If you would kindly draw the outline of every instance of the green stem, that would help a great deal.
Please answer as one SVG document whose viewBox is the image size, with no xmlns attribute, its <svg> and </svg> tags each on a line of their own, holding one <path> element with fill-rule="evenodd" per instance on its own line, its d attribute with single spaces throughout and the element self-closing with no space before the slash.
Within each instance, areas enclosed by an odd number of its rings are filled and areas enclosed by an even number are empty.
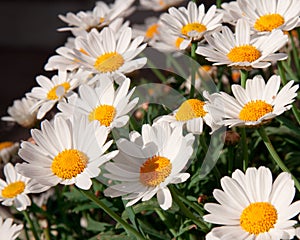
<svg viewBox="0 0 300 240">
<path fill-rule="evenodd" d="M 295 45 L 294 39 L 291 31 L 289 31 L 289 36 L 291 41 L 293 56 L 296 68 L 298 73 L 300 72 L 299 54 L 297 49 Z"/>
<path fill-rule="evenodd" d="M 246 85 L 246 81 L 248 76 L 248 71 L 243 69 L 240 70 L 241 76 L 241 85 L 244 89 Z"/>
<path fill-rule="evenodd" d="M 227 156 L 228 160 L 228 175 L 231 175 L 233 170 L 234 160 L 234 147 L 232 146 L 228 146 L 228 152 Z"/>
<path fill-rule="evenodd" d="M 25 218 L 29 225 L 34 237 L 34 239 L 38 240 L 40 239 L 38 235 L 35 227 L 32 220 L 29 215 L 27 211 L 25 210 L 23 211 L 22 212 Z"/>
<path fill-rule="evenodd" d="M 300 192 L 300 184 L 296 177 L 293 176 L 290 171 L 285 165 L 275 150 L 264 128 L 262 127 L 261 126 L 258 130 L 259 134 L 268 150 L 270 154 L 274 160 L 281 170 L 286 172 L 290 173 L 294 181 L 295 185 L 299 192 Z"/>
<path fill-rule="evenodd" d="M 177 234 L 175 230 L 172 225 L 167 218 L 160 209 L 155 209 L 155 211 L 159 217 L 166 226 L 171 233 L 172 233 L 172 234 L 174 238 Z"/>
<path fill-rule="evenodd" d="M 169 55 L 167 56 L 170 61 L 170 62 L 178 72 L 177 74 L 180 74 L 178 75 L 182 77 L 186 76 L 186 74 L 182 67 L 180 65 L 173 56 L 169 56 Z"/>
<path fill-rule="evenodd" d="M 298 81 L 298 78 L 296 74 L 295 75 L 293 71 L 287 63 L 286 61 L 281 61 L 282 63 L 282 65 L 284 69 L 290 76 L 293 80 Z"/>
<path fill-rule="evenodd" d="M 150 59 L 150 58 L 147 57 L 147 64 L 154 74 L 160 79 L 162 83 L 166 83 L 167 81 L 167 79 L 166 78 Z M 145 56 L 142 52 L 141 56 L 142 56 L 146 57 Z"/>
<path fill-rule="evenodd" d="M 191 46 L 191 56 L 193 60 L 191 66 L 192 66 L 191 71 L 191 83 L 190 94 L 190 98 L 193 98 L 194 96 L 195 88 L 196 68 L 195 70 L 196 66 L 195 62 L 196 60 L 196 55 L 197 43 L 193 42 Z"/>
<path fill-rule="evenodd" d="M 221 8 L 222 0 L 216 0 L 216 4 L 217 8 Z"/>
<path fill-rule="evenodd" d="M 184 204 L 178 196 L 178 191 L 175 190 L 175 187 L 171 186 L 169 186 L 170 192 L 171 190 L 172 197 L 176 203 L 179 207 L 186 217 L 193 221 L 203 232 L 208 232 L 208 227 L 204 224 L 206 223 L 201 222 Z"/>
<path fill-rule="evenodd" d="M 89 190 L 85 190 L 79 189 L 81 193 L 87 197 L 89 199 L 96 204 L 112 218 L 117 222 L 120 223 L 127 232 L 130 233 L 138 239 L 144 240 L 145 238 L 136 230 L 125 221 L 119 216 L 114 212 L 99 199 Z"/>
</svg>

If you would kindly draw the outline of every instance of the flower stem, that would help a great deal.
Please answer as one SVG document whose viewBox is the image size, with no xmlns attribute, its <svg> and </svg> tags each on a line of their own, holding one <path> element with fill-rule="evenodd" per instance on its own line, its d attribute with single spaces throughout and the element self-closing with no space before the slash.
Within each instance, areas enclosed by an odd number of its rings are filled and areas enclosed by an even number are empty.
<svg viewBox="0 0 300 240">
<path fill-rule="evenodd" d="M 221 8 L 222 0 L 216 0 L 216 4 L 217 8 Z"/>
<path fill-rule="evenodd" d="M 241 85 L 244 89 L 246 85 L 246 81 L 248 76 L 248 71 L 243 69 L 240 70 L 241 76 Z"/>
<path fill-rule="evenodd" d="M 296 177 L 293 176 L 290 171 L 285 165 L 284 163 L 278 155 L 273 146 L 263 126 L 258 129 L 259 134 L 268 150 L 270 154 L 274 160 L 281 170 L 286 172 L 290 173 L 294 181 L 295 185 L 299 192 L 300 192 L 300 184 Z"/>
<path fill-rule="evenodd" d="M 164 75 L 150 59 L 151 58 L 147 57 L 147 64 L 153 73 L 159 78 L 162 83 L 166 83 L 167 81 L 166 77 Z M 142 53 L 140 55 L 144 57 L 146 57 L 146 55 Z"/>
<path fill-rule="evenodd" d="M 40 239 L 37 232 L 32 220 L 29 215 L 27 211 L 26 210 L 22 211 L 22 212 L 25 218 L 28 223 L 33 234 L 35 240 L 39 240 Z"/>
<path fill-rule="evenodd" d="M 282 66 L 284 69 L 290 76 L 293 80 L 298 81 L 298 77 L 296 75 L 287 63 L 286 61 L 278 61 L 279 66 L 281 62 Z"/>
<path fill-rule="evenodd" d="M 172 233 L 172 234 L 174 238 L 177 234 L 175 230 L 172 225 L 167 218 L 160 209 L 155 209 L 155 211 L 159 217 L 166 226 L 171 233 Z"/>
<path fill-rule="evenodd" d="M 293 55 L 296 68 L 296 69 L 299 74 L 300 70 L 299 55 L 297 48 L 296 48 L 294 39 L 291 31 L 289 31 L 289 35 L 291 42 L 292 47 L 292 51 Z"/>
<path fill-rule="evenodd" d="M 81 193 L 87 197 L 89 199 L 96 204 L 112 218 L 116 221 L 121 224 L 126 231 L 136 237 L 136 239 L 143 240 L 145 239 L 142 235 L 125 221 L 119 216 L 114 212 L 99 199 L 97 198 L 91 190 L 85 190 L 79 189 Z"/>
<path fill-rule="evenodd" d="M 195 86 L 196 70 L 196 65 L 195 63 L 196 59 L 196 55 L 197 43 L 195 42 L 193 42 L 191 46 L 191 58 L 195 61 L 192 61 L 191 66 L 191 83 L 190 94 L 190 98 L 193 98 L 194 96 L 195 90 Z"/>
</svg>

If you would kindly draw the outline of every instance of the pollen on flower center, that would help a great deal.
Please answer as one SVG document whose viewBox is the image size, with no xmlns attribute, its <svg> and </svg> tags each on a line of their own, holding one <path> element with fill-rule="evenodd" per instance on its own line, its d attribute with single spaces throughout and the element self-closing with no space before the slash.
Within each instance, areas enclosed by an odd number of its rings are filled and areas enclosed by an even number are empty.
<svg viewBox="0 0 300 240">
<path fill-rule="evenodd" d="M 200 23 L 190 23 L 186 24 L 186 25 L 182 27 L 181 32 L 184 35 L 188 36 L 189 34 L 189 32 L 195 31 L 199 33 L 201 33 L 207 30 L 206 26 Z"/>
<path fill-rule="evenodd" d="M 8 148 L 14 145 L 14 143 L 9 141 L 4 141 L 6 142 L 0 142 L 0 151 L 3 149 Z"/>
<path fill-rule="evenodd" d="M 65 94 L 69 89 L 70 88 L 70 84 L 68 82 L 64 82 L 64 83 L 57 85 L 50 90 L 47 95 L 47 99 L 52 100 L 56 100 L 60 98 L 64 94 L 60 94 L 59 91 L 63 90 Z"/>
<path fill-rule="evenodd" d="M 157 33 L 158 35 L 158 24 L 154 24 L 150 26 L 149 26 L 145 34 L 146 37 L 150 39 L 153 38 Z"/>
<path fill-rule="evenodd" d="M 253 46 L 249 45 L 244 45 L 242 46 L 237 46 L 231 49 L 227 56 L 231 62 L 252 62 L 256 60 L 261 56 L 261 52 Z"/>
<path fill-rule="evenodd" d="M 254 25 L 254 28 L 258 31 L 267 31 L 271 32 L 272 30 L 277 28 L 284 24 L 285 20 L 284 19 L 281 15 L 276 13 L 277 14 L 268 14 L 264 15 L 257 19 Z"/>
<path fill-rule="evenodd" d="M 18 181 L 11 183 L 3 189 L 1 193 L 2 197 L 7 198 L 13 198 L 20 194 L 24 191 L 25 187 L 25 183 L 22 181 Z"/>
<path fill-rule="evenodd" d="M 175 115 L 176 120 L 179 121 L 185 121 L 190 120 L 194 118 L 203 117 L 205 116 L 207 112 L 203 109 L 203 107 L 205 104 L 206 103 L 197 99 L 189 99 L 182 103 Z"/>
<path fill-rule="evenodd" d="M 65 150 L 59 153 L 53 160 L 51 167 L 52 172 L 57 176 L 63 179 L 70 179 L 74 177 L 83 172 L 86 167 L 88 161 L 88 157 L 82 152 L 78 150 L 74 149 L 68 149 L 70 150 Z"/>
<path fill-rule="evenodd" d="M 273 111 L 273 109 L 272 105 L 269 104 L 264 101 L 260 100 L 255 100 L 247 103 L 242 109 L 239 114 L 239 118 L 244 121 L 256 121 L 260 118 L 269 113 Z"/>
<path fill-rule="evenodd" d="M 178 37 L 175 42 L 176 49 L 177 47 L 179 50 L 181 43 L 182 43 L 184 39 L 179 37 Z"/>
<path fill-rule="evenodd" d="M 115 52 L 109 52 L 111 53 L 106 53 L 102 55 L 99 56 L 96 60 L 94 64 L 95 69 L 99 71 L 104 73 L 111 72 L 118 70 L 124 63 L 124 58 L 119 53 Z"/>
<path fill-rule="evenodd" d="M 145 186 L 154 187 L 158 185 L 162 182 L 170 175 L 172 168 L 172 164 L 169 159 L 159 156 L 155 156 L 146 160 L 140 169 L 140 180 Z"/>
<path fill-rule="evenodd" d="M 114 118 L 116 114 L 116 110 L 113 106 L 109 105 L 101 105 L 97 107 L 89 114 L 89 119 L 90 121 L 97 120 L 99 121 L 101 125 L 103 125 L 107 127 L 110 126 L 110 125 Z"/>
<path fill-rule="evenodd" d="M 255 202 L 257 203 L 252 203 L 247 207 L 244 209 L 240 217 L 240 225 L 243 229 L 251 234 L 253 234 L 257 235 L 261 233 L 267 232 L 272 228 L 273 228 L 278 218 L 277 211 L 274 206 L 267 202 Z"/>
</svg>

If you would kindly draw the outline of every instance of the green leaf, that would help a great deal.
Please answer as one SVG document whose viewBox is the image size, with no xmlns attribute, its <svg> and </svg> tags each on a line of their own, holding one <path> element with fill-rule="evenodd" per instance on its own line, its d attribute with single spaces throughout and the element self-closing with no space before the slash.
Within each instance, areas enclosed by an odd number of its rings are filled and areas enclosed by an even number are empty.
<svg viewBox="0 0 300 240">
<path fill-rule="evenodd" d="M 91 215 L 87 215 L 87 228 L 86 228 L 88 231 L 103 232 L 107 229 L 106 228 L 111 226 L 111 224 L 96 221 L 89 216 Z"/>
</svg>

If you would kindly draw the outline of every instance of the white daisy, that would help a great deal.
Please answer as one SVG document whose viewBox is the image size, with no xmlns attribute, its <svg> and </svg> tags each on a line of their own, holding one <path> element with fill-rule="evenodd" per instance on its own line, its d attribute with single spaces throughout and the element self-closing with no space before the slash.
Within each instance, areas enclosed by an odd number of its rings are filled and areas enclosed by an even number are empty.
<svg viewBox="0 0 300 240">
<path fill-rule="evenodd" d="M 233 24 L 231 25 L 235 25 L 238 19 L 243 18 L 244 16 L 244 14 L 239 6 L 237 1 L 232 1 L 230 2 L 225 2 L 221 4 L 221 9 L 216 9 L 221 13 L 223 13 L 223 22 Z M 250 4 L 250 1 L 249 2 Z"/>
<path fill-rule="evenodd" d="M 259 168 L 248 168 L 245 174 L 239 170 L 234 171 L 231 178 L 226 176 L 221 179 L 221 185 L 224 190 L 215 189 L 212 194 L 219 203 L 207 203 L 203 206 L 210 214 L 204 216 L 204 220 L 211 223 L 218 224 L 223 226 L 213 228 L 207 239 L 227 239 L 244 240 L 249 239 L 258 240 L 263 239 L 267 240 L 276 239 L 293 239 L 295 231 L 293 227 L 297 221 L 291 219 L 299 213 L 300 209 L 300 201 L 292 202 L 295 195 L 295 191 L 294 182 L 289 173 L 284 172 L 279 175 L 273 183 L 272 180 L 272 172 L 267 168 L 261 167 Z"/>
<path fill-rule="evenodd" d="M 0 162 L 7 163 L 10 159 L 10 158 L 16 154 L 19 148 L 19 143 L 17 142 L 6 141 L 4 142 L 0 142 Z"/>
<path fill-rule="evenodd" d="M 140 4 L 142 8 L 157 11 L 163 11 L 169 8 L 169 7 L 176 6 L 184 2 L 186 0 L 140 0 Z"/>
<path fill-rule="evenodd" d="M 20 233 L 23 228 L 23 226 L 22 224 L 16 225 L 18 224 L 13 224 L 13 220 L 12 218 L 8 218 L 4 220 L 2 219 L 4 218 L 0 217 L 0 239 L 10 240 L 14 240 L 18 237 Z"/>
<path fill-rule="evenodd" d="M 0 200 L 4 206 L 10 206 L 14 205 L 18 211 L 24 211 L 27 207 L 31 205 L 31 201 L 27 194 L 32 193 L 37 193 L 45 191 L 50 188 L 40 184 L 31 178 L 25 177 L 18 173 L 14 167 L 11 163 L 7 163 L 4 167 L 4 174 L 6 181 L 0 179 Z"/>
<path fill-rule="evenodd" d="M 280 29 L 285 31 L 289 31 L 299 26 L 300 26 L 300 17 L 299 19 L 300 11 L 300 4 L 299 0 L 287 0 L 283 1 L 279 0 L 255 0 L 251 1 L 245 0 L 238 0 L 238 5 L 245 17 L 250 23 L 251 27 L 254 31 L 261 32 L 270 32 L 275 29 Z"/>
<path fill-rule="evenodd" d="M 283 47 L 288 42 L 288 36 L 284 34 L 281 30 L 274 30 L 269 35 L 256 37 L 256 38 L 251 37 L 250 32 L 250 27 L 246 20 L 240 19 L 237 23 L 235 36 L 228 27 L 222 27 L 222 33 L 216 32 L 209 36 L 207 34 L 205 37 L 209 45 L 207 46 L 198 46 L 196 53 L 205 56 L 208 61 L 215 62 L 214 65 L 221 65 L 225 64 L 233 67 L 242 69 L 263 68 L 270 66 L 272 61 L 284 60 L 288 56 L 284 53 L 274 53 Z"/>
<path fill-rule="evenodd" d="M 177 127 L 172 129 L 169 124 L 165 123 L 164 124 L 142 125 L 142 135 L 136 132 L 131 132 L 130 137 L 130 142 L 126 139 L 120 139 L 117 143 L 120 153 L 114 158 L 114 162 L 107 163 L 104 168 L 110 173 L 104 174 L 105 177 L 112 180 L 121 181 L 121 183 L 111 186 L 104 191 L 105 196 L 116 197 L 123 196 L 123 199 L 131 200 L 125 206 L 131 206 L 140 200 L 145 201 L 150 200 L 156 193 L 158 202 L 161 208 L 165 210 L 171 207 L 172 203 L 172 197 L 167 185 L 179 183 L 186 181 L 190 175 L 189 173 L 181 173 L 186 166 L 193 152 L 193 144 L 194 138 L 192 134 L 182 136 L 182 129 Z"/>
<path fill-rule="evenodd" d="M 54 75 L 51 80 L 45 76 L 39 75 L 36 80 L 40 87 L 34 87 L 31 92 L 26 94 L 26 97 L 31 98 L 39 100 L 32 106 L 31 111 L 33 112 L 38 110 L 37 117 L 38 119 L 42 119 L 48 111 L 50 111 L 56 103 L 60 101 L 64 101 L 66 97 L 72 94 L 74 89 L 78 87 L 78 85 L 86 80 L 87 76 L 87 72 L 78 71 L 77 73 L 68 73 L 64 71 L 59 71 L 58 75 Z"/>
<path fill-rule="evenodd" d="M 85 54 L 74 48 L 74 58 L 79 59 L 82 68 L 97 73 L 109 75 L 114 74 L 123 74 L 131 72 L 144 66 L 147 60 L 146 57 L 132 60 L 143 51 L 147 44 L 140 45 L 143 41 L 143 37 L 141 36 L 132 40 L 132 32 L 131 28 L 126 28 L 120 33 L 120 37 L 117 39 L 114 31 L 110 28 L 106 27 L 99 33 L 94 29 L 88 33 L 87 38 L 79 37 L 78 44 L 80 49 L 84 49 L 87 54 Z"/>
<path fill-rule="evenodd" d="M 198 41 L 202 39 L 204 35 L 210 32 L 215 30 L 219 27 L 221 27 L 222 14 L 217 14 L 215 5 L 211 6 L 205 15 L 205 9 L 202 3 L 198 8 L 195 2 L 189 2 L 187 8 L 181 7 L 178 9 L 174 7 L 169 8 L 168 13 L 164 13 L 160 18 L 163 24 L 160 28 L 165 29 L 171 34 L 185 39 L 181 44 L 179 48 L 183 49 L 187 48 L 192 41 Z"/>
<path fill-rule="evenodd" d="M 1 118 L 1 120 L 6 121 L 10 121 L 15 122 L 22 126 L 22 127 L 29 128 L 33 127 L 37 121 L 37 111 L 31 111 L 32 106 L 38 101 L 35 99 L 29 99 L 25 97 L 24 97 L 20 100 L 14 100 L 13 105 L 9 107 L 7 111 L 10 116 L 5 116 Z"/>
<path fill-rule="evenodd" d="M 292 86 L 294 81 L 289 81 L 279 92 L 280 83 L 281 81 L 280 76 L 274 75 L 265 83 L 265 82 L 262 76 L 256 76 L 252 79 L 247 79 L 245 89 L 236 84 L 232 85 L 232 90 L 234 97 L 231 96 L 224 92 L 219 93 L 223 99 L 222 103 L 218 105 L 209 105 L 210 108 L 218 109 L 224 113 L 223 120 L 222 122 L 227 126 L 233 127 L 236 126 L 254 126 L 262 124 L 266 121 L 271 119 L 283 113 L 291 108 L 291 104 L 295 99 L 299 85 Z"/>
<path fill-rule="evenodd" d="M 42 184 L 49 186 L 56 186 L 58 183 L 66 185 L 74 184 L 81 189 L 89 189 L 92 184 L 91 178 L 97 177 L 100 172 L 100 166 L 107 161 L 116 155 L 118 151 L 114 151 L 104 155 L 104 153 L 112 145 L 112 140 L 105 144 L 108 133 L 107 127 L 100 127 L 94 122 L 88 123 L 88 120 L 84 118 L 77 118 L 70 120 L 65 120 L 64 118 L 56 116 L 51 124 L 47 119 L 41 123 L 41 130 L 35 129 L 31 131 L 32 137 L 36 144 L 28 142 L 22 142 L 18 155 L 28 163 L 18 164 L 16 166 L 17 170 L 25 176 L 29 176 L 35 179 Z"/>
<path fill-rule="evenodd" d="M 138 101 L 138 98 L 134 98 L 134 99 L 130 101 L 130 98 L 134 92 L 135 88 L 128 92 L 130 85 L 130 79 L 124 77 L 123 81 L 120 85 L 116 91 L 114 88 L 114 82 L 106 76 L 101 76 L 103 77 L 96 76 L 98 79 L 98 87 L 94 88 L 87 85 L 83 85 L 79 87 L 79 97 L 73 96 L 68 99 L 68 103 L 62 102 L 58 104 L 58 109 L 62 111 L 63 115 L 69 117 L 73 115 L 79 114 L 83 114 L 88 121 L 97 121 L 101 126 L 105 126 L 110 129 L 123 127 L 127 123 L 129 119 L 128 113 L 135 107 Z"/>
<path fill-rule="evenodd" d="M 210 112 L 205 111 L 204 109 L 208 99 L 211 100 L 212 97 L 205 91 L 203 96 L 207 99 L 206 101 L 202 101 L 198 99 L 189 99 L 183 102 L 178 109 L 175 110 L 172 114 L 163 116 L 158 118 L 155 122 L 166 122 L 170 123 L 172 127 L 185 125 L 188 132 L 195 134 L 201 134 L 203 131 L 203 126 L 204 122 L 211 127 L 212 131 L 210 132 L 212 133 L 216 130 L 222 126 L 217 124 L 216 124 L 212 117 Z M 216 96 L 217 98 L 217 95 L 212 95 L 213 97 Z"/>
<path fill-rule="evenodd" d="M 60 28 L 59 31 L 72 31 L 73 35 L 78 36 L 82 35 L 85 32 L 89 32 L 93 29 L 101 30 L 103 27 L 107 26 L 114 20 L 119 17 L 124 17 L 130 14 L 134 9 L 129 9 L 132 4 L 135 0 L 125 0 L 127 1 L 120 0 L 116 0 L 115 3 L 109 5 L 102 1 L 96 2 L 96 5 L 92 11 L 81 11 L 76 14 L 69 12 L 66 16 L 60 15 L 59 16 L 60 19 L 65 22 L 68 23 L 69 27 Z"/>
</svg>

